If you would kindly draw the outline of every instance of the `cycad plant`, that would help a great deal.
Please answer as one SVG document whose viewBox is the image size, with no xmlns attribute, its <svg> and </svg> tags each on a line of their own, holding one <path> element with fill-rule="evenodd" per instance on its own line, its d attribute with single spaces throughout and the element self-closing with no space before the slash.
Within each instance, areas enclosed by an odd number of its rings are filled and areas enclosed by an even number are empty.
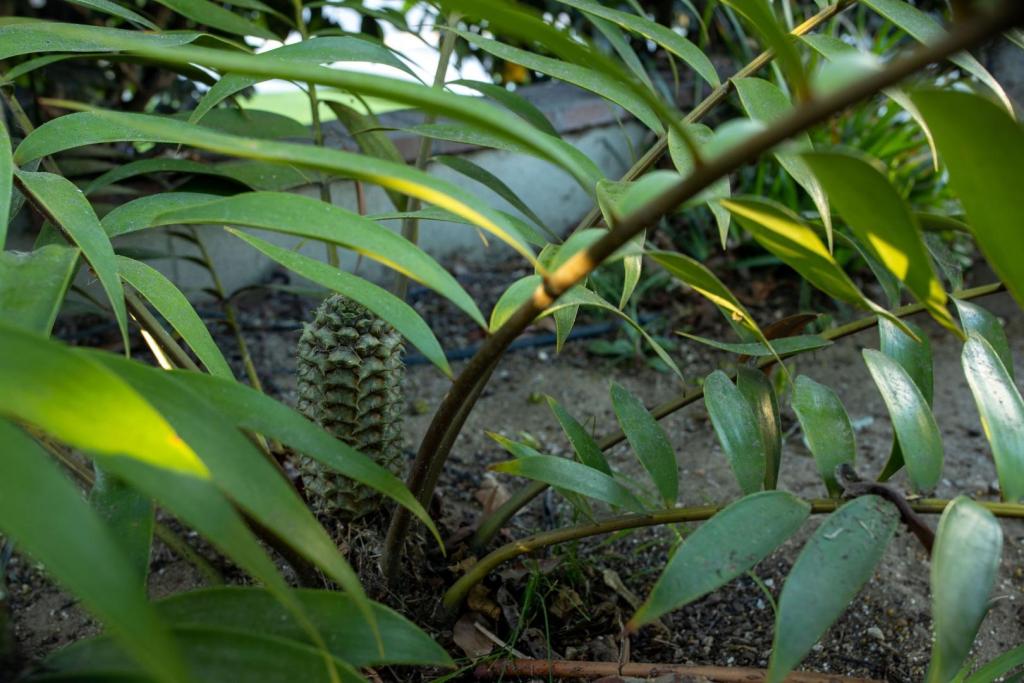
<svg viewBox="0 0 1024 683">
<path fill-rule="evenodd" d="M 36 559 L 106 626 L 103 635 L 59 650 L 28 675 L 47 680 L 264 681 L 360 681 L 384 665 L 451 666 L 451 657 L 406 617 L 369 599 L 350 565 L 289 479 L 282 453 L 300 453 L 306 493 L 321 516 L 356 517 L 383 497 L 394 503 L 382 565 L 396 592 L 402 591 L 403 548 L 421 524 L 439 548 L 475 554 L 437 604 L 453 612 L 492 569 L 514 557 L 580 538 L 651 525 L 702 522 L 677 548 L 627 627 L 635 630 L 742 575 L 796 532 L 811 514 L 825 516 L 801 551 L 781 592 L 767 681 L 783 681 L 858 593 L 901 523 L 930 543 L 934 646 L 928 681 L 994 681 L 1024 661 L 1020 647 L 975 671 L 968 654 L 986 612 L 1001 553 L 1001 517 L 1024 517 L 1024 410 L 1005 333 L 999 321 L 973 299 L 1004 290 L 1024 304 L 1024 274 L 1018 209 L 1024 168 L 1024 132 L 1002 87 L 969 51 L 1004 38 L 1020 45 L 1024 3 L 954 1 L 947 22 L 903 0 L 838 0 L 833 4 L 728 0 L 686 10 L 702 29 L 694 41 L 645 15 L 642 2 L 559 1 L 594 28 L 603 49 L 522 4 L 506 0 L 436 0 L 420 3 L 443 36 L 434 84 L 357 72 L 349 62 L 375 62 L 409 72 L 404 58 L 373 35 L 345 33 L 326 20 L 327 8 L 356 10 L 367 20 L 410 30 L 401 13 L 346 1 L 68 0 L 75 13 L 36 14 L 66 4 L 51 1 L 0 19 L 0 67 L 5 115 L 0 124 L 0 216 L 39 223 L 32 248 L 0 255 L 0 527 L 7 545 Z M 515 457 L 495 469 L 532 480 L 481 523 L 472 539 L 445 538 L 426 510 L 465 421 L 511 343 L 539 317 L 552 315 L 560 346 L 583 306 L 622 317 L 680 379 L 687 369 L 626 312 L 644 269 L 660 269 L 723 312 L 736 338 L 695 340 L 737 355 L 735 371 L 717 371 L 653 409 L 615 384 L 610 398 L 619 427 L 598 440 L 573 417 L 580 407 L 550 404 L 575 457 L 546 456 L 527 443 L 498 439 Z M 203 235 L 222 228 L 239 242 L 333 293 L 300 343 L 299 411 L 267 396 Z M 462 82 L 483 97 L 452 93 L 444 80 L 449 59 L 465 42 L 501 61 L 591 90 L 648 129 L 654 141 L 622 178 L 608 178 L 521 95 L 488 83 Z M 764 326 L 704 263 L 655 239 L 667 216 L 710 209 L 723 250 L 745 235 L 828 299 L 863 312 L 862 318 L 806 334 L 807 317 Z M 998 473 L 1001 502 L 927 499 L 944 472 L 941 429 L 933 417 L 930 348 L 911 315 L 925 312 L 963 345 L 963 365 Z M 451 168 L 512 203 L 514 214 L 426 170 L 435 138 L 531 155 L 565 172 L 593 199 L 593 209 L 572 232 L 556 239 L 506 182 L 464 160 Z M 881 343 L 862 357 L 889 411 L 895 438 L 883 471 L 856 475 L 852 424 L 836 390 L 796 373 L 788 359 L 876 325 Z M 466 225 L 521 256 L 534 272 L 509 285 L 487 318 L 452 274 L 417 245 L 418 221 L 425 217 Z M 948 179 L 949 211 L 915 205 L 915 194 L 868 151 L 892 150 L 831 125 L 851 109 L 898 108 L 924 132 L 931 161 Z M 743 496 L 708 506 L 680 500 L 679 462 L 657 420 L 702 399 Z M 166 517 L 195 530 L 260 587 L 212 587 L 152 603 L 145 591 L 153 535 L 188 554 Z M 213 293 L 237 339 L 246 381 L 240 381 L 182 290 L 146 261 L 174 255 L 131 249 L 124 237 L 158 229 L 210 273 Z M 397 476 L 402 345 L 415 349 L 452 382 L 419 444 L 404 484 Z M 473 357 L 454 375 L 442 342 L 403 296 L 410 280 L 446 298 L 487 334 Z M 124 355 L 58 342 L 50 333 L 80 273 L 121 334 Z M 487 549 L 508 518 L 552 485 L 594 520 Z M 790 401 L 829 498 L 805 499 L 777 488 L 783 450 L 779 404 Z M 420 154 L 408 165 L 369 110 L 322 99 L 326 87 L 343 91 L 359 102 L 386 100 L 422 111 Z M 312 126 L 238 105 L 247 88 L 269 79 L 293 80 L 309 97 Z M 790 185 L 791 207 L 766 196 L 732 196 L 730 177 L 765 159 Z M 765 50 L 725 80 L 701 46 L 716 22 L 746 50 L 754 38 Z M 377 217 L 331 204 L 330 183 L 339 178 L 384 189 L 396 210 Z M 949 234 L 972 241 L 999 281 L 969 289 L 945 248 Z M 610 466 L 603 451 L 627 440 L 657 489 L 653 502 Z M 899 29 L 907 38 L 884 54 L 854 46 L 844 13 L 857 5 L 863 31 Z M 338 267 L 344 250 L 393 270 L 398 284 L 390 290 Z M 888 301 L 870 300 L 839 263 L 840 249 L 867 263 Z M 684 112 L 673 104 L 677 88 L 649 65 L 667 63 L 705 97 Z M 326 147 L 320 117 L 330 109 L 358 142 L 359 152 Z M 325 243 L 324 262 L 272 243 L 253 230 Z M 622 291 L 608 301 L 588 281 L 598 266 L 622 268 Z M 161 367 L 127 358 L 136 329 Z M 84 65 L 97 81 L 59 79 L 63 69 Z M 719 107 L 734 99 L 746 116 L 720 123 Z M 792 389 L 782 397 L 764 371 L 774 368 Z M 885 481 L 904 470 L 915 497 Z M 289 563 L 301 588 L 290 585 L 274 559 Z M 292 41 L 257 53 L 258 40 Z M 311 183 L 319 199 L 288 191 Z M 5 220 L 0 243 L 14 245 Z M 395 681 L 415 674 L 388 669 Z"/>
</svg>

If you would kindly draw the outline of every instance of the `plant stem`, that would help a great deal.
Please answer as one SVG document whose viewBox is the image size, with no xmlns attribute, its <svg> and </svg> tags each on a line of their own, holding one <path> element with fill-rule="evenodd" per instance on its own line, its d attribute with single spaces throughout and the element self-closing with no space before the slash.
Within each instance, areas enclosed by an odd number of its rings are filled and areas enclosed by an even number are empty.
<svg viewBox="0 0 1024 683">
<path fill-rule="evenodd" d="M 531 482 L 517 491 L 502 505 L 481 521 L 470 542 L 471 549 L 478 550 L 486 546 L 494 536 L 515 514 L 548 488 L 548 484 L 540 482 Z M 703 387 L 683 393 L 653 408 L 649 412 L 659 420 L 703 398 Z M 820 336 L 829 340 L 835 340 L 878 326 L 878 315 L 869 315 L 823 332 Z M 960 300 L 971 300 L 1004 291 L 1006 286 L 998 282 L 967 289 L 953 295 Z M 602 451 L 610 449 L 625 439 L 625 433 L 620 429 L 607 435 L 598 441 L 598 446 Z M 902 318 L 926 311 L 922 304 L 916 303 L 892 310 L 892 314 Z M 757 368 L 766 368 L 775 363 L 775 358 L 767 357 L 757 363 Z M 806 352 L 795 352 L 782 357 L 789 358 Z M 729 377 L 734 380 L 736 372 L 730 372 Z"/>
<path fill-rule="evenodd" d="M 449 454 L 440 445 L 454 443 L 455 437 L 445 434 L 459 411 L 472 409 L 472 394 L 479 395 L 478 381 L 500 358 L 514 339 L 560 296 L 587 276 L 607 258 L 645 228 L 654 229 L 661 217 L 705 189 L 718 179 L 753 161 L 780 143 L 864 99 L 903 80 L 926 66 L 984 42 L 1024 18 L 1024 4 L 1013 0 L 1004 0 L 993 12 L 963 24 L 938 42 L 925 46 L 892 61 L 884 68 L 831 93 L 806 101 L 767 128 L 709 160 L 685 178 L 662 191 L 638 209 L 615 223 L 601 238 L 587 249 L 576 253 L 555 271 L 546 275 L 530 299 L 487 339 L 456 379 L 435 413 L 420 446 L 407 482 L 408 487 L 422 504 L 431 498 L 441 469 Z M 384 552 L 385 576 L 394 576 L 409 519 L 408 511 L 400 507 L 394 511 Z"/>
<path fill-rule="evenodd" d="M 433 80 L 432 87 L 436 89 L 442 89 L 445 84 L 446 75 L 455 46 L 457 35 L 454 31 L 449 30 L 444 33 L 444 37 L 439 47 L 439 57 Z M 423 135 L 415 161 L 415 169 L 420 170 L 425 170 L 433 149 L 433 138 Z M 407 217 L 402 221 L 401 235 L 414 244 L 418 244 L 419 230 L 419 219 L 414 217 Z M 395 283 L 394 294 L 403 300 L 407 294 L 409 280 L 407 276 L 398 273 Z M 420 198 L 410 197 L 406 209 L 410 214 L 419 210 L 421 206 Z M 449 27 L 459 22 L 460 15 L 456 12 L 452 12 L 446 20 Z M 431 113 L 425 117 L 424 122 L 429 124 L 436 120 L 436 116 Z"/>
<path fill-rule="evenodd" d="M 142 329 L 156 343 L 158 350 L 164 353 L 169 361 L 176 367 L 197 372 L 202 372 L 189 355 L 171 336 L 153 315 L 142 301 L 132 292 L 126 289 L 124 294 L 127 307 Z M 157 350 L 152 349 L 156 355 Z"/>
<path fill-rule="evenodd" d="M 471 588 L 485 578 L 494 568 L 507 561 L 543 548 L 575 540 L 619 531 L 659 525 L 703 521 L 712 517 L 726 506 L 710 505 L 662 510 L 644 514 L 628 514 L 609 518 L 599 522 L 554 530 L 533 535 L 504 545 L 481 559 L 445 593 L 443 603 L 446 609 L 453 610 L 461 604 Z M 1024 519 L 1024 503 L 978 502 L 997 517 Z M 946 499 L 920 499 L 909 503 L 917 514 L 941 514 L 951 501 Z M 844 502 L 836 499 L 808 499 L 812 514 L 827 514 L 836 510 Z"/>
<path fill-rule="evenodd" d="M 769 63 L 774 56 L 773 50 L 766 50 L 758 55 L 729 79 L 717 87 L 684 117 L 683 122 L 688 125 L 698 122 L 727 97 L 734 88 L 733 80 L 752 76 Z M 634 181 L 653 167 L 667 150 L 667 135 L 663 135 L 654 144 L 621 178 L 622 182 Z M 842 0 L 826 7 L 793 29 L 790 33 L 795 36 L 805 35 L 855 3 L 857 0 Z M 596 205 L 580 222 L 573 232 L 588 228 L 596 224 L 602 216 Z"/>
</svg>

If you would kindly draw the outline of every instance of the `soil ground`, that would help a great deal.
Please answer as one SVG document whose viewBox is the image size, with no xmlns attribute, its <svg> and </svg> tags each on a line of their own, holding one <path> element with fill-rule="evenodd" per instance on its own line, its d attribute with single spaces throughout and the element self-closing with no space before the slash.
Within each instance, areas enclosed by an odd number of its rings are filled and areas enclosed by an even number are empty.
<svg viewBox="0 0 1024 683">
<path fill-rule="evenodd" d="M 630 661 L 765 667 L 771 648 L 773 610 L 765 589 L 776 599 L 801 545 L 821 520 L 811 520 L 799 534 L 755 568 L 757 579 L 741 578 L 624 641 L 620 629 L 632 613 L 631 601 L 647 594 L 681 529 L 651 528 L 616 537 L 590 539 L 500 567 L 485 583 L 470 617 L 504 639 L 526 656 L 614 662 L 627 655 Z M 502 362 L 455 447 L 440 487 L 441 513 L 448 534 L 475 525 L 489 490 L 513 491 L 524 482 L 487 473 L 486 466 L 507 457 L 485 433 L 489 430 L 517 438 L 528 433 L 545 453 L 566 453 L 567 444 L 540 396 L 550 394 L 599 435 L 615 427 L 608 394 L 610 381 L 617 381 L 651 405 L 669 399 L 726 360 L 726 355 L 688 342 L 673 353 L 689 384 L 634 357 L 616 363 L 588 352 L 588 341 L 572 342 L 559 355 L 549 346 L 513 352 Z M 930 651 L 928 559 L 915 537 L 901 527 L 873 578 L 801 666 L 806 669 L 893 681 L 921 681 Z M 974 404 L 960 368 L 960 343 L 919 316 L 932 342 L 935 359 L 935 414 L 943 433 L 946 461 L 938 498 L 966 493 L 980 500 L 997 500 L 996 476 Z M 870 329 L 794 361 L 790 369 L 831 385 L 843 400 L 857 429 L 858 469 L 863 475 L 880 471 L 893 437 L 887 413 L 861 358 L 862 348 L 877 347 L 877 333 Z M 16 554 L 6 571 L 19 663 L 8 674 L 62 646 L 99 630 L 74 600 L 47 581 L 37 565 Z M 309 319 L 314 300 L 280 293 L 242 301 L 249 344 L 268 391 L 294 404 L 293 353 L 301 319 Z M 678 453 L 682 504 L 725 503 L 740 494 L 700 401 L 662 421 Z M 980 663 L 1024 641 L 1024 521 L 1004 521 L 1004 553 L 992 608 L 981 629 L 974 654 Z M 789 407 L 782 408 L 786 435 L 779 487 L 810 498 L 826 495 Z M 716 311 L 689 294 L 665 289 L 652 304 L 672 328 L 723 339 L 728 335 Z M 416 444 L 449 383 L 430 365 L 413 365 L 407 372 L 407 444 Z M 759 277 L 751 281 L 738 276 L 735 288 L 763 324 L 791 312 L 800 290 L 797 282 Z M 454 655 L 469 663 L 448 624 L 437 617 L 436 596 L 456 576 L 434 557 L 440 575 L 421 579 L 421 598 L 399 600 Z M 535 500 L 501 535 L 500 542 L 576 522 L 572 508 L 551 492 Z M 149 590 L 154 598 L 203 585 L 200 575 L 190 566 L 156 542 Z M 420 295 L 415 303 L 449 348 L 475 343 L 480 336 L 430 295 Z M 1005 294 L 980 301 L 1004 319 L 1019 367 L 1024 355 L 1024 315 Z M 496 264 L 489 277 L 466 285 L 485 311 L 497 294 L 496 282 L 507 283 L 519 274 L 518 265 Z M 616 469 L 639 483 L 646 479 L 627 447 L 617 446 L 608 456 Z M 192 534 L 188 541 L 233 577 L 230 568 Z M 380 672 L 385 680 L 411 680 L 424 672 Z M 61 334 L 85 337 L 80 322 L 62 326 Z M 487 644 L 471 638 L 470 649 L 488 650 Z M 221 348 L 234 349 L 231 336 L 221 336 Z"/>
</svg>

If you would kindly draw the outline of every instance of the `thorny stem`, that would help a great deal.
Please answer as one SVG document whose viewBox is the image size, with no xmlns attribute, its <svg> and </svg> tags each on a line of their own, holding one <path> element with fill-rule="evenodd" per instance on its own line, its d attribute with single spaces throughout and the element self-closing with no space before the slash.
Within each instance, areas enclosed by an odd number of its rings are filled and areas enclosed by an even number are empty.
<svg viewBox="0 0 1024 683">
<path fill-rule="evenodd" d="M 453 30 L 447 30 L 439 48 L 439 59 L 433 79 L 432 88 L 439 89 L 444 88 L 446 75 L 455 46 L 457 35 Z M 415 169 L 420 170 L 425 170 L 433 149 L 433 138 L 423 135 L 415 161 Z M 408 217 L 403 220 L 401 232 L 402 236 L 414 244 L 418 244 L 419 232 L 419 219 L 414 217 Z M 409 281 L 408 277 L 402 274 L 398 274 L 395 283 L 395 295 L 402 299 L 406 296 Z M 411 213 L 418 211 L 422 203 L 418 198 L 410 197 L 406 209 Z M 458 23 L 460 16 L 457 12 L 453 12 L 448 16 L 447 23 L 449 27 Z M 423 119 L 425 123 L 433 123 L 436 119 L 435 114 L 430 114 Z"/>
<path fill-rule="evenodd" d="M 584 278 L 607 258 L 641 231 L 656 226 L 658 219 L 720 178 L 726 176 L 780 143 L 860 101 L 901 81 L 924 67 L 982 43 L 1024 19 L 1024 4 L 1013 0 L 1004 0 L 994 11 L 962 25 L 938 42 L 920 48 L 889 63 L 885 68 L 839 90 L 808 100 L 767 128 L 711 159 L 685 178 L 664 190 L 634 212 L 620 219 L 592 246 L 575 254 L 554 272 L 547 275 L 531 297 L 485 342 L 456 379 L 435 413 L 421 444 L 407 481 L 408 487 L 422 504 L 430 500 L 437 482 L 436 475 L 449 453 L 440 449 L 442 442 L 453 443 L 455 438 L 446 436 L 448 426 L 459 412 L 472 407 L 471 395 L 480 393 L 477 380 L 499 360 L 513 340 L 561 295 Z M 411 518 L 405 508 L 397 508 L 393 515 L 384 552 L 385 575 L 393 581 L 397 573 L 400 551 Z"/>
<path fill-rule="evenodd" d="M 487 545 L 498 531 L 520 510 L 548 488 L 547 484 L 540 482 L 531 482 L 517 491 L 503 504 L 481 522 L 470 542 L 472 548 L 478 550 Z M 693 403 L 703 397 L 703 386 L 683 393 L 651 409 L 651 414 L 659 420 Z M 836 340 L 876 326 L 878 322 L 878 316 L 872 314 L 826 331 L 819 335 L 828 340 Z M 957 298 L 964 301 L 991 295 L 1004 290 L 1006 286 L 998 282 L 964 290 L 953 295 Z M 598 442 L 600 450 L 608 450 L 625 439 L 625 433 L 620 429 L 607 435 Z M 900 318 L 926 311 L 922 304 L 912 304 L 892 310 L 892 314 Z M 758 362 L 756 367 L 763 369 L 775 364 L 775 358 L 767 357 Z M 800 351 L 782 356 L 789 359 L 806 352 Z M 734 380 L 735 371 L 728 375 Z"/>
<path fill-rule="evenodd" d="M 694 507 L 662 510 L 644 514 L 628 514 L 609 518 L 596 523 L 564 528 L 537 534 L 504 545 L 481 559 L 445 593 L 442 604 L 450 611 L 460 605 L 472 587 L 481 581 L 497 566 L 516 557 L 548 547 L 575 540 L 619 531 L 659 525 L 704 521 L 710 518 L 726 506 L 709 505 Z M 977 502 L 998 517 L 1024 519 L 1024 504 L 993 502 Z M 909 503 L 916 514 L 941 514 L 952 501 L 945 499 L 920 499 Z M 811 499 L 804 501 L 811 505 L 811 514 L 828 514 L 836 510 L 844 501 L 833 499 Z"/>
<path fill-rule="evenodd" d="M 773 50 L 765 50 L 705 97 L 683 120 L 686 125 L 698 122 L 727 97 L 734 87 L 734 80 L 751 76 L 769 63 L 774 56 Z M 654 144 L 622 177 L 620 181 L 634 181 L 654 166 L 667 150 L 667 135 L 663 135 Z M 826 7 L 793 29 L 790 33 L 795 36 L 805 35 L 855 3 L 857 0 L 842 0 Z M 596 224 L 601 217 L 600 209 L 595 206 L 578 224 L 574 232 L 588 228 Z"/>
</svg>

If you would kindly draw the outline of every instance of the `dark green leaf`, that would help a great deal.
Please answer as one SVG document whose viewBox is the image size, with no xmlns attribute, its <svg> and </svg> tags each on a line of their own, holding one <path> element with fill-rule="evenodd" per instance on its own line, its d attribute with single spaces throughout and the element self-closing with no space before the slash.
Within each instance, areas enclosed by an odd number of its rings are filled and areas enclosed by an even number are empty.
<svg viewBox="0 0 1024 683">
<path fill-rule="evenodd" d="M 150 33 L 88 25 L 76 25 L 39 21 L 0 26 L 0 61 L 21 55 L 51 52 L 117 52 L 136 41 L 142 41 L 156 47 L 175 48 L 192 42 L 204 34 L 190 31 Z"/>
<path fill-rule="evenodd" d="M 584 427 L 553 398 L 548 395 L 547 402 L 550 408 L 570 442 L 581 463 L 612 476 L 612 471 L 605 458 L 601 449 Z"/>
<path fill-rule="evenodd" d="M 912 486 L 918 492 L 932 491 L 941 477 L 943 461 L 943 449 L 940 433 L 931 409 L 920 390 L 902 366 L 879 351 L 865 349 L 863 353 L 867 366 L 886 404 L 900 448 L 905 461 Z"/>
<path fill-rule="evenodd" d="M 383 130 L 379 130 L 380 124 L 376 116 L 372 114 L 365 114 L 340 102 L 327 100 L 322 103 L 328 106 L 356 142 L 362 152 L 373 157 L 397 163 L 404 164 L 406 160 L 394 143 Z M 389 199 L 398 211 L 407 211 L 409 197 L 393 189 L 386 189 Z"/>
<path fill-rule="evenodd" d="M 837 496 L 843 492 L 835 477 L 836 467 L 842 463 L 854 463 L 856 452 L 855 434 L 848 415 L 840 399 L 832 389 L 801 374 L 795 379 L 792 405 L 799 420 L 810 450 L 815 459 L 819 473 L 825 483 L 830 495 Z"/>
<path fill-rule="evenodd" d="M 235 179 L 233 175 L 227 172 L 223 165 L 216 165 L 189 160 L 160 157 L 162 158 L 144 159 L 117 166 L 94 179 L 82 191 L 87 195 L 111 185 L 136 176 L 154 173 L 182 173 L 222 177 Z"/>
<path fill-rule="evenodd" d="M 53 465 L 50 456 L 21 430 L 0 418 L 0 439 L 4 444 L 4 457 L 0 458 L 0 478 L 4 483 L 4 492 L 0 499 L 0 526 L 4 533 L 16 538 L 25 551 L 46 566 L 47 572 L 81 599 L 90 610 L 98 616 L 156 680 L 184 682 L 188 680 L 173 641 L 141 590 L 130 590 L 130 586 L 139 586 L 139 577 L 104 524 L 82 499 L 80 493 Z"/>
<path fill-rule="evenodd" d="M 129 347 L 126 310 L 122 285 L 117 275 L 117 265 L 113 249 L 92 207 L 78 188 L 61 176 L 43 172 L 18 171 L 17 177 L 33 202 L 81 249 L 83 255 L 95 272 L 110 302 L 121 333 L 126 352 Z"/>
<path fill-rule="evenodd" d="M 768 683 L 781 683 L 809 652 L 815 643 L 844 611 L 874 571 L 894 533 L 899 520 L 898 512 L 893 505 L 876 496 L 861 496 L 844 505 L 826 519 L 803 548 L 787 578 L 780 596 L 769 672 Z"/>
<path fill-rule="evenodd" d="M 523 477 L 573 492 L 637 513 L 645 512 L 643 506 L 628 489 L 609 475 L 583 464 L 564 458 L 542 455 L 531 455 L 491 465 L 490 469 L 496 471 Z"/>
<path fill-rule="evenodd" d="M 499 85 L 477 81 L 463 79 L 450 82 L 449 85 L 463 86 L 477 91 L 489 98 L 494 100 L 533 125 L 539 130 L 555 137 L 559 137 L 558 133 L 542 112 L 531 102 L 524 97 Z"/>
<path fill-rule="evenodd" d="M 818 335 L 799 335 L 770 340 L 770 347 L 761 342 L 745 342 L 739 343 L 723 342 L 680 331 L 676 334 L 720 350 L 740 355 L 763 357 L 778 355 L 785 356 L 822 348 L 830 346 L 832 342 Z"/>
<path fill-rule="evenodd" d="M 928 683 L 947 683 L 954 678 L 968 657 L 980 626 L 989 608 L 989 600 L 1000 567 L 1002 544 L 1002 533 L 998 520 L 986 509 L 965 496 L 958 496 L 945 509 L 939 522 L 931 560 L 932 617 L 935 636 L 927 678 Z"/>
<path fill-rule="evenodd" d="M 948 168 L 951 186 L 963 204 L 971 230 L 983 254 L 1020 305 L 1024 305 L 1024 259 L 1019 258 L 1019 215 L 1017 209 L 1020 188 L 1015 179 L 1024 176 L 1024 131 L 1015 120 L 997 105 L 981 97 L 960 92 L 923 91 L 915 94 L 913 100 L 928 122 L 943 160 Z"/>
<path fill-rule="evenodd" d="M 1024 402 L 1012 378 L 993 347 L 980 335 L 972 332 L 962 352 L 962 365 L 981 417 L 981 423 L 992 448 L 1003 499 L 1012 502 L 1017 502 L 1024 498 Z"/>
<path fill-rule="evenodd" d="M 807 78 L 795 40 L 779 23 L 770 4 L 765 0 L 726 0 L 726 4 L 740 12 L 753 30 L 757 33 L 765 47 L 774 51 L 775 57 L 798 99 L 803 99 L 808 95 Z"/>
<path fill-rule="evenodd" d="M 672 445 L 661 426 L 645 407 L 641 401 L 620 385 L 613 382 L 611 386 L 611 400 L 616 417 L 629 443 L 638 459 L 650 475 L 666 506 L 671 507 L 677 502 L 679 486 L 678 475 L 678 467 Z"/>
<path fill-rule="evenodd" d="M 757 416 L 745 397 L 724 372 L 716 370 L 706 378 L 704 384 L 704 401 L 720 443 L 741 488 L 746 495 L 762 490 L 766 474 L 766 450 Z"/>
<path fill-rule="evenodd" d="M 142 28 L 149 29 L 153 31 L 160 31 L 159 27 L 141 15 L 110 0 L 66 0 L 69 2 L 97 11 L 124 19 Z"/>
<path fill-rule="evenodd" d="M 290 270 L 336 292 L 343 294 L 363 305 L 390 324 L 448 377 L 452 376 L 451 369 L 440 345 L 430 328 L 413 308 L 384 289 L 364 279 L 333 267 L 325 263 L 282 248 L 243 232 L 228 228 L 230 232 Z"/>
<path fill-rule="evenodd" d="M 5 245 L 8 226 L 13 188 L 12 180 L 13 176 L 13 167 L 11 142 L 4 121 L 0 117 L 0 251 L 2 251 Z"/>
<path fill-rule="evenodd" d="M 930 341 L 924 330 L 914 323 L 906 321 L 905 325 L 916 335 L 919 341 L 914 340 L 885 319 L 879 317 L 879 347 L 882 353 L 896 362 L 905 370 L 919 390 L 929 406 L 933 403 L 933 362 Z M 904 461 L 901 445 L 898 439 L 894 438 L 890 454 L 885 465 L 879 475 L 879 480 L 886 481 L 903 467 Z"/>
<path fill-rule="evenodd" d="M 717 200 L 731 197 L 730 181 L 727 176 L 717 180 L 688 203 L 706 203 L 716 221 L 723 250 L 726 246 L 731 215 Z M 686 143 L 675 130 L 670 130 L 667 143 L 671 159 L 679 174 L 685 177 L 690 175 L 695 167 L 691 153 Z M 706 146 L 714 135 L 710 128 L 702 124 L 691 124 L 684 127 L 692 140 L 699 148 Z"/>
<path fill-rule="evenodd" d="M 89 494 L 90 503 L 107 525 L 135 572 L 137 588 L 143 595 L 148 574 L 154 523 L 154 507 L 150 499 L 107 471 L 98 463 L 94 466 L 95 482 Z"/>
<path fill-rule="evenodd" d="M 255 36 L 266 39 L 276 40 L 277 36 L 265 28 L 233 13 L 226 9 L 206 0 L 156 0 L 157 2 L 198 23 L 227 32 L 243 36 Z"/>
<path fill-rule="evenodd" d="M 1016 668 L 1024 665 L 1024 645 L 1021 645 L 996 657 L 980 668 L 973 674 L 965 679 L 964 683 L 989 683 L 998 680 L 1000 676 L 1004 676 Z"/>
<path fill-rule="evenodd" d="M 169 280 L 158 271 L 144 263 L 119 255 L 117 260 L 120 276 L 156 308 L 156 309 L 181 336 L 211 374 L 233 380 L 234 376 L 230 367 L 201 319 L 182 292 Z"/>
<path fill-rule="evenodd" d="M 30 252 L 0 251 L 0 315 L 5 323 L 48 336 L 77 267 L 80 249 L 55 244 L 45 246 Z"/>
<path fill-rule="evenodd" d="M 776 489 L 781 459 L 782 443 L 781 421 L 777 395 L 765 372 L 751 367 L 741 366 L 737 371 L 736 386 L 749 404 L 756 419 L 766 451 L 765 456 L 765 469 L 764 488 L 768 490 Z"/>
<path fill-rule="evenodd" d="M 666 613 L 700 598 L 748 571 L 793 534 L 810 515 L 810 505 L 788 492 L 766 491 L 744 497 L 717 513 L 686 538 L 668 562 L 647 599 L 630 621 L 630 626 L 635 628 L 651 622 Z"/>
</svg>

